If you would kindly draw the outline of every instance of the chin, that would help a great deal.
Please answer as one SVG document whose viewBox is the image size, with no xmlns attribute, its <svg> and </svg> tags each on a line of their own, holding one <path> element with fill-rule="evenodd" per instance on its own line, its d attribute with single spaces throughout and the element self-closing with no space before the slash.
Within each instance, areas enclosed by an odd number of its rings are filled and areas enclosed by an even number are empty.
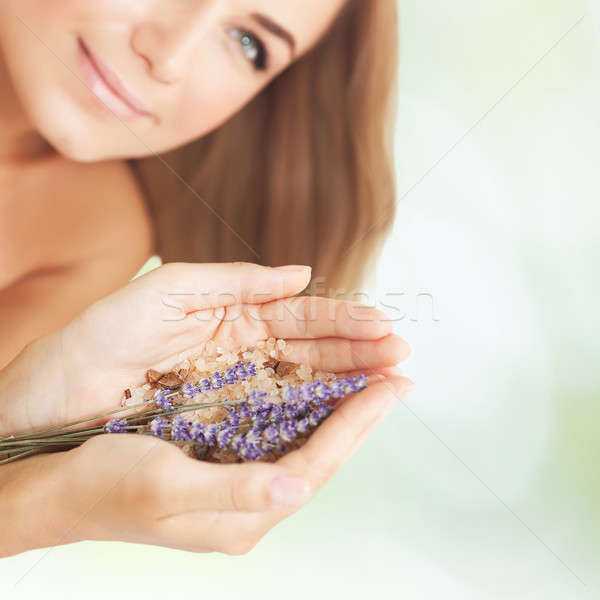
<svg viewBox="0 0 600 600">
<path fill-rule="evenodd" d="M 95 162 L 106 158 L 98 143 L 98 133 L 80 108 L 59 93 L 46 92 L 31 98 L 24 97 L 23 105 L 33 126 L 44 140 L 59 154 L 71 160 L 78 162 Z"/>
<path fill-rule="evenodd" d="M 72 129 L 66 130 L 65 128 L 45 127 L 43 125 L 38 128 L 40 134 L 53 148 L 57 153 L 66 158 L 75 162 L 88 163 L 97 162 L 111 157 L 107 154 L 102 152 L 93 144 L 89 144 L 90 138 L 85 135 L 79 135 L 77 131 Z"/>
</svg>

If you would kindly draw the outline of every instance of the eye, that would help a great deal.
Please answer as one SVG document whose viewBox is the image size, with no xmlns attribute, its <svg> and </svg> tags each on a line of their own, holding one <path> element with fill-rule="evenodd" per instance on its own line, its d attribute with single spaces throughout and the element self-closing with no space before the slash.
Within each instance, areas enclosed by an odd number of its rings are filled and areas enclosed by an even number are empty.
<svg viewBox="0 0 600 600">
<path fill-rule="evenodd" d="M 245 56 L 253 65 L 256 70 L 267 70 L 267 52 L 265 46 L 259 37 L 249 31 L 232 27 L 228 32 L 230 36 L 238 41 Z"/>
</svg>

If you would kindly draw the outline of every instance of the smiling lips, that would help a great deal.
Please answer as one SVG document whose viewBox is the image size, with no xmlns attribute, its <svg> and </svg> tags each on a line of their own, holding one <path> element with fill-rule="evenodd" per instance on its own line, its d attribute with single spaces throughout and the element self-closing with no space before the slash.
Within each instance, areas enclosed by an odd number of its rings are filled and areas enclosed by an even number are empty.
<svg viewBox="0 0 600 600">
<path fill-rule="evenodd" d="M 81 38 L 78 38 L 79 56 L 87 84 L 92 92 L 104 106 L 120 119 L 128 120 L 151 115 L 138 100 L 129 93 L 115 73 L 102 64 L 99 60 L 90 50 Z"/>
</svg>

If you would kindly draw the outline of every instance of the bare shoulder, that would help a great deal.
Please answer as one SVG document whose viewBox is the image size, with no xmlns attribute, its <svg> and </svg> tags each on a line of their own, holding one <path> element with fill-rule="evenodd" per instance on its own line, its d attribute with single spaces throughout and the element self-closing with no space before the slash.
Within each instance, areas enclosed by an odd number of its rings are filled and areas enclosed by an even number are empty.
<svg viewBox="0 0 600 600">
<path fill-rule="evenodd" d="M 24 169 L 0 172 L 0 330 L 3 334 L 0 344 L 0 367 L 30 341 L 63 325 L 92 302 L 124 285 L 136 274 L 153 252 L 153 226 L 144 198 L 133 175 L 125 163 L 78 164 L 56 157 Z"/>
<path fill-rule="evenodd" d="M 122 162 L 109 162 L 94 164 L 74 163 L 57 155 L 34 164 L 0 173 L 0 262 L 3 273 L 10 273 L 15 277 L 40 268 L 62 267 L 103 257 L 119 256 L 121 272 L 125 267 L 133 271 L 136 264 L 142 265 L 153 252 L 153 225 L 142 193 L 127 164 Z"/>
</svg>

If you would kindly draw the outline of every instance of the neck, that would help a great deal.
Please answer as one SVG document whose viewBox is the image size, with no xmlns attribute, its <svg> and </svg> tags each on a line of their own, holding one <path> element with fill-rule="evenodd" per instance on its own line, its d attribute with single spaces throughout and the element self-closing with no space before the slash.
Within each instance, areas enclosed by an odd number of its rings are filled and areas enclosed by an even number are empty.
<svg viewBox="0 0 600 600">
<path fill-rule="evenodd" d="M 47 154 L 50 149 L 49 145 L 36 130 L 24 111 L 0 52 L 0 93 L 0 161 L 4 162 L 33 160 L 43 154 Z"/>
</svg>

